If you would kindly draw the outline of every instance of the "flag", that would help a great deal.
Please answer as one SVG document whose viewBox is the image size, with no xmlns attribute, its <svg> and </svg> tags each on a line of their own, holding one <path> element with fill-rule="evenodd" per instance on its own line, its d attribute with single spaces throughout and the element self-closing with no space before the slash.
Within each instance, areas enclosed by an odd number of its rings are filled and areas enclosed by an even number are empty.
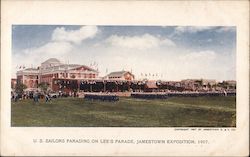
<svg viewBox="0 0 250 157">
<path fill-rule="evenodd" d="M 95 63 L 95 68 L 98 69 L 98 65 L 99 64 Z"/>
</svg>

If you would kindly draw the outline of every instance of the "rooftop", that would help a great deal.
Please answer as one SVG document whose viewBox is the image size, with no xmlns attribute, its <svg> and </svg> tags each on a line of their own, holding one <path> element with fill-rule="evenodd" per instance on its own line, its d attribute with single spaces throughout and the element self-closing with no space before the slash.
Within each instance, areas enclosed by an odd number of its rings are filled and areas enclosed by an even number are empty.
<svg viewBox="0 0 250 157">
<path fill-rule="evenodd" d="M 61 63 L 58 59 L 54 58 L 51 58 L 45 61 L 41 63 L 44 64 L 50 64 L 54 63 L 61 64 Z"/>
<path fill-rule="evenodd" d="M 126 73 L 128 73 L 132 74 L 128 71 L 123 71 L 125 70 L 121 71 L 112 72 L 106 76 L 113 77 L 120 77 Z"/>
</svg>

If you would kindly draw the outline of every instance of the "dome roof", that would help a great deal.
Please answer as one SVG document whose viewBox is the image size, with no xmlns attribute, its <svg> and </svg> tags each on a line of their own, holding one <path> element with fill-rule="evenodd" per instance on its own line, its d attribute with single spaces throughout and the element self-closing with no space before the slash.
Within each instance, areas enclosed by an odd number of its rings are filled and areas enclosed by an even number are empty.
<svg viewBox="0 0 250 157">
<path fill-rule="evenodd" d="M 58 59 L 54 58 L 51 58 L 49 59 L 42 63 L 42 64 L 46 64 L 57 63 L 61 63 Z"/>
</svg>

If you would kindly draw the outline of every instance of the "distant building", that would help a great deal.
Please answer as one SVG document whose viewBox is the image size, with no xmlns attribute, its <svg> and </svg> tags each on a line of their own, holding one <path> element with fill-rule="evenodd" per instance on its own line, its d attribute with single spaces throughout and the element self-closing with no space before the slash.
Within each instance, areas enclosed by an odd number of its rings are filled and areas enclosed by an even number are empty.
<svg viewBox="0 0 250 157">
<path fill-rule="evenodd" d="M 211 85 L 212 86 L 216 84 L 217 83 L 216 80 L 212 79 L 202 79 L 203 86 L 204 85 L 210 86 Z"/>
<path fill-rule="evenodd" d="M 225 88 L 231 90 L 232 89 L 236 89 L 236 81 L 234 80 L 228 80 L 224 81 L 221 83 L 224 87 Z"/>
<path fill-rule="evenodd" d="M 11 89 L 15 89 L 17 83 L 17 79 L 12 78 L 11 81 Z"/>
<path fill-rule="evenodd" d="M 50 88 L 53 90 L 55 87 L 58 79 L 63 80 L 80 80 L 89 79 L 87 80 L 96 79 L 98 76 L 98 71 L 89 67 L 84 65 L 74 64 L 65 64 L 61 63 L 58 59 L 54 58 L 50 58 L 44 62 L 37 68 L 28 68 L 23 70 L 17 71 L 17 81 L 26 85 L 28 89 L 38 88 L 38 84 L 44 82 L 44 83 L 48 83 Z"/>
<path fill-rule="evenodd" d="M 37 88 L 39 81 L 39 72 L 38 68 L 28 68 L 23 70 L 17 71 L 16 75 L 17 73 L 17 83 L 22 83 L 26 85 L 28 90 L 29 89 Z"/>
<path fill-rule="evenodd" d="M 201 87 L 201 82 L 198 82 L 201 80 L 195 79 L 184 79 L 186 80 L 181 80 L 181 86 L 188 90 L 194 90 L 192 91 L 196 90 L 200 85 Z"/>
<path fill-rule="evenodd" d="M 181 80 L 181 86 L 188 90 L 197 90 L 202 89 L 207 90 L 212 88 L 212 86 L 216 85 L 217 81 L 216 83 L 216 80 L 210 79 L 184 79 L 186 80 Z"/>
<path fill-rule="evenodd" d="M 157 87 L 156 81 L 148 81 L 147 80 L 146 85 L 145 91 L 150 92 L 157 91 L 158 89 L 158 85 Z"/>
<path fill-rule="evenodd" d="M 234 80 L 225 80 L 227 81 L 222 81 L 224 82 L 231 86 L 236 86 L 236 81 Z"/>
<path fill-rule="evenodd" d="M 181 82 L 177 81 L 168 81 L 164 84 L 166 84 L 170 86 L 181 87 Z"/>
<path fill-rule="evenodd" d="M 115 71 L 117 72 L 112 72 L 106 76 L 105 75 L 105 79 L 112 80 L 124 80 L 131 81 L 135 79 L 135 77 L 131 72 L 127 71 Z"/>
<path fill-rule="evenodd" d="M 28 68 L 21 70 L 17 71 L 17 79 L 11 79 L 11 88 L 15 90 L 16 84 L 21 83 L 25 84 L 27 87 L 26 91 L 31 91 L 38 90 L 39 83 L 44 83 L 48 84 L 50 90 L 55 91 L 60 91 L 64 93 L 70 93 L 78 91 L 93 92 L 111 92 L 136 91 L 143 91 L 147 92 L 158 91 L 218 91 L 226 90 L 230 92 L 236 91 L 236 81 L 230 80 L 220 82 L 216 82 L 216 80 L 202 79 L 187 79 L 179 81 L 162 81 L 160 80 L 156 81 L 144 79 L 145 80 L 135 80 L 135 76 L 131 72 L 122 70 L 123 71 L 116 71 L 110 73 L 104 77 L 98 77 L 99 72 L 92 68 L 85 65 L 75 64 L 65 64 L 61 63 L 57 58 L 51 58 L 41 63 L 41 65 L 36 68 Z"/>
</svg>

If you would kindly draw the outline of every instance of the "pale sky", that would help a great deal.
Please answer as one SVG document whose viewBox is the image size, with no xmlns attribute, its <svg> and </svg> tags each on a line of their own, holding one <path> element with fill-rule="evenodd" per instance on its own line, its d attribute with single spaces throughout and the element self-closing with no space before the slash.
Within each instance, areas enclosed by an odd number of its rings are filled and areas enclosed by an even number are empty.
<svg viewBox="0 0 250 157">
<path fill-rule="evenodd" d="M 220 26 L 214 27 L 170 26 L 90 26 L 56 25 L 12 25 L 12 77 L 16 77 L 15 73 L 20 66 L 31 67 L 37 67 L 42 62 L 50 58 L 57 58 L 65 63 L 88 65 L 89 66 L 95 64 L 94 68 L 98 68 L 101 77 L 113 71 L 127 70 L 132 71 L 137 79 L 144 78 L 146 74 L 148 79 L 178 80 L 194 78 L 199 79 L 215 79 L 219 81 L 224 80 L 235 80 L 236 76 L 236 27 L 224 27 Z"/>
</svg>

